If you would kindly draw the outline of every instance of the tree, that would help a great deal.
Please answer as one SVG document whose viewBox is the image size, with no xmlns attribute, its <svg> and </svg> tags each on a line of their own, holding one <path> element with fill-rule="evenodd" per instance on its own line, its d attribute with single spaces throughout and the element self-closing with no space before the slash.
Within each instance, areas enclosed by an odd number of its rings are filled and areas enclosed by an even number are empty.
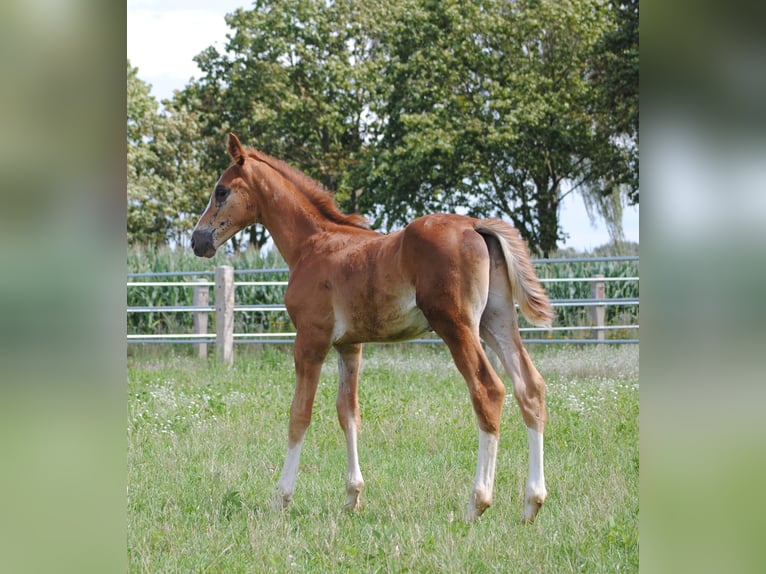
<svg viewBox="0 0 766 574">
<path fill-rule="evenodd" d="M 476 70 L 481 61 L 474 37 L 479 26 L 480 9 L 474 4 L 448 0 L 444 2 L 412 2 L 404 0 L 390 6 L 387 25 L 381 32 L 375 57 L 371 64 L 376 70 L 377 99 L 370 101 L 371 113 L 376 120 L 371 130 L 373 144 L 367 157 L 368 161 L 361 207 L 374 217 L 376 226 L 391 229 L 427 212 L 458 209 L 462 199 L 457 192 L 465 179 L 470 179 L 470 166 L 475 156 L 471 151 L 470 141 L 481 128 L 470 112 L 484 97 L 481 75 Z"/>
<path fill-rule="evenodd" d="M 182 245 L 186 244 L 187 238 L 208 198 L 216 176 L 203 170 L 197 139 L 198 124 L 195 115 L 179 103 L 167 102 L 163 112 L 151 95 L 150 86 L 138 78 L 138 69 L 127 63 L 127 122 L 128 126 L 127 229 L 129 243 L 163 244 L 169 241 Z"/>
<path fill-rule="evenodd" d="M 592 112 L 594 92 L 587 78 L 592 51 L 608 26 L 608 15 L 597 0 L 552 1 L 548 0 L 490 1 L 467 3 L 450 0 L 439 2 L 425 0 L 408 4 L 392 17 L 395 21 L 390 36 L 390 55 L 382 73 L 391 91 L 383 114 L 385 119 L 372 170 L 366 207 L 383 206 L 377 213 L 391 226 L 435 207 L 462 208 L 476 216 L 502 216 L 510 219 L 533 248 L 546 255 L 554 250 L 563 233 L 558 224 L 558 209 L 564 193 L 585 189 L 607 175 L 608 163 L 601 157 L 612 157 L 617 146 L 603 130 L 598 130 Z"/>
<path fill-rule="evenodd" d="M 161 199 L 152 195 L 152 190 L 158 188 L 161 182 L 155 170 L 158 159 L 151 146 L 158 105 L 150 93 L 151 87 L 137 77 L 138 69 L 130 65 L 128 60 L 127 65 L 127 231 L 129 243 L 165 243 L 167 231 L 167 222 L 161 215 Z"/>
<path fill-rule="evenodd" d="M 363 3 L 347 0 L 328 2 L 293 0 L 260 1 L 249 10 L 239 9 L 225 17 L 232 31 L 223 54 L 211 47 L 194 58 L 204 75 L 189 84 L 177 100 L 197 112 L 202 122 L 202 145 L 208 149 L 208 168 L 216 173 L 225 167 L 228 160 L 221 144 L 225 131 L 234 131 L 245 141 L 300 168 L 334 193 L 344 209 L 356 212 L 369 131 L 368 108 L 376 86 L 369 63 L 372 44 L 366 39 L 384 19 L 382 15 L 387 2 Z M 249 231 L 251 243 L 262 244 L 267 237 L 253 228 Z"/>
<path fill-rule="evenodd" d="M 613 24 L 605 32 L 596 46 L 592 65 L 593 71 L 590 78 L 596 92 L 594 111 L 599 129 L 619 139 L 621 144 L 616 148 L 623 154 L 604 171 L 613 174 L 611 185 L 624 187 L 629 201 L 633 204 L 639 203 L 639 188 L 638 184 L 639 162 L 638 152 L 639 146 L 639 7 L 638 0 L 611 0 L 609 4 Z"/>
<path fill-rule="evenodd" d="M 633 5 L 599 0 L 481 0 L 381 0 L 372 4 L 347 0 L 257 0 L 249 10 L 239 9 L 225 18 L 232 31 L 224 52 L 209 47 L 195 59 L 203 74 L 165 104 L 150 146 L 152 171 L 168 200 L 180 201 L 178 182 L 187 177 L 185 188 L 213 177 L 229 164 L 222 142 L 227 131 L 236 131 L 245 141 L 298 167 L 333 191 L 344 210 L 364 212 L 381 230 L 391 230 L 426 212 L 452 211 L 510 219 L 535 251 L 547 256 L 564 236 L 557 217 L 561 200 L 568 193 L 581 193 L 592 212 L 607 220 L 617 238 L 624 197 L 634 189 L 637 202 L 637 92 L 622 91 L 615 72 L 623 64 L 625 73 L 637 73 L 637 52 L 624 62 L 624 42 L 633 42 Z M 192 166 L 178 166 L 172 147 L 159 144 L 174 142 L 194 161 Z M 251 244 L 261 246 L 267 237 L 255 226 L 249 231 Z M 632 112 L 635 108 L 635 140 L 631 140 Z M 176 116 L 176 127 L 168 127 L 168 114 Z M 624 106 L 617 105 L 615 93 L 623 97 Z"/>
<path fill-rule="evenodd" d="M 296 0 L 256 1 L 251 10 L 239 9 L 225 18 L 232 31 L 224 55 L 211 47 L 195 59 L 205 75 L 187 87 L 185 101 L 204 108 L 208 118 L 215 120 L 219 137 L 226 130 L 235 130 L 243 139 L 271 154 L 299 166 L 331 190 L 348 199 L 352 194 L 347 181 L 363 145 L 365 126 L 364 113 L 371 86 L 364 73 L 365 44 L 358 39 L 362 33 L 358 17 L 368 9 L 353 1 L 311 2 Z"/>
<path fill-rule="evenodd" d="M 554 251 L 563 234 L 558 222 L 559 207 L 564 194 L 587 190 L 587 183 L 604 175 L 597 169 L 607 166 L 593 159 L 609 153 L 614 145 L 606 135 L 596 129 L 593 116 L 588 112 L 594 94 L 587 80 L 592 50 L 608 25 L 608 16 L 599 0 L 540 1 L 522 0 L 511 5 L 503 4 L 493 32 L 491 115 L 488 134 L 486 186 L 483 190 L 480 206 L 489 205 L 512 220 L 533 247 L 545 256 Z"/>
</svg>

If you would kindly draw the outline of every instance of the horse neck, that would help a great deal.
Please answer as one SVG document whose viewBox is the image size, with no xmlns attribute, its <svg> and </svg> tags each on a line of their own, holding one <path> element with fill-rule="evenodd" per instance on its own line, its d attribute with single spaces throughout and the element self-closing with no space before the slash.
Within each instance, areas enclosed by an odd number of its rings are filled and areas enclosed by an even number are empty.
<svg viewBox="0 0 766 574">
<path fill-rule="evenodd" d="M 279 251 L 290 268 L 299 259 L 307 242 L 312 236 L 327 231 L 327 225 L 323 223 L 323 218 L 307 198 L 297 190 L 291 189 L 291 185 L 286 185 L 277 190 L 273 190 L 265 196 L 261 206 L 261 222 L 267 228 Z"/>
</svg>

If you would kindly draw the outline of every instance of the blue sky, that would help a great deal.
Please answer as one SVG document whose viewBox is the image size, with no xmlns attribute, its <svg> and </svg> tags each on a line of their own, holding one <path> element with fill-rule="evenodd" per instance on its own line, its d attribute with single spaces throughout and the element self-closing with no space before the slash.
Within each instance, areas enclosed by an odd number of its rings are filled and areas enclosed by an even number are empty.
<svg viewBox="0 0 766 574">
<path fill-rule="evenodd" d="M 144 81 L 152 85 L 152 93 L 158 100 L 169 98 L 175 89 L 182 89 L 192 77 L 198 77 L 199 71 L 191 58 L 213 44 L 222 51 L 227 41 L 226 36 L 229 30 L 224 21 L 224 14 L 251 3 L 241 0 L 127 0 L 127 55 L 132 65 L 138 67 L 138 75 Z M 581 249 L 592 249 L 610 241 L 605 227 L 601 221 L 592 226 L 579 194 L 569 194 L 562 203 L 560 214 L 560 222 L 564 230 L 571 237 L 561 246 Z M 623 226 L 626 239 L 637 242 L 639 238 L 639 207 L 625 207 Z"/>
</svg>

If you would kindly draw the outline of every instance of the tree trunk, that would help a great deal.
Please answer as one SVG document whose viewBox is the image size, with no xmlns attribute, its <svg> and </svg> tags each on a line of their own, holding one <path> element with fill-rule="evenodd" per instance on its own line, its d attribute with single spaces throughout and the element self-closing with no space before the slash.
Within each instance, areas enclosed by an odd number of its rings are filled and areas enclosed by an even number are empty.
<svg viewBox="0 0 766 574">
<path fill-rule="evenodd" d="M 538 199 L 537 204 L 537 209 L 539 228 L 539 241 L 538 246 L 544 258 L 548 258 L 557 248 L 557 243 L 559 238 L 558 227 L 558 207 L 559 203 L 558 190 L 558 185 L 549 186 L 549 180 L 542 180 L 536 181 Z"/>
</svg>

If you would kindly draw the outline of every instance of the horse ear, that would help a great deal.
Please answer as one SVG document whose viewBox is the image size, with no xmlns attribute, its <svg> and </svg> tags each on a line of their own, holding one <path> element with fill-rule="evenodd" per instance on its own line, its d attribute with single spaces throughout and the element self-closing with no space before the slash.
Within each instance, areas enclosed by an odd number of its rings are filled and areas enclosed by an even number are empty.
<svg viewBox="0 0 766 574">
<path fill-rule="evenodd" d="M 230 133 L 228 140 L 228 150 L 229 154 L 234 162 L 241 166 L 244 162 L 245 156 L 244 151 L 242 145 L 240 141 L 234 133 Z"/>
</svg>

